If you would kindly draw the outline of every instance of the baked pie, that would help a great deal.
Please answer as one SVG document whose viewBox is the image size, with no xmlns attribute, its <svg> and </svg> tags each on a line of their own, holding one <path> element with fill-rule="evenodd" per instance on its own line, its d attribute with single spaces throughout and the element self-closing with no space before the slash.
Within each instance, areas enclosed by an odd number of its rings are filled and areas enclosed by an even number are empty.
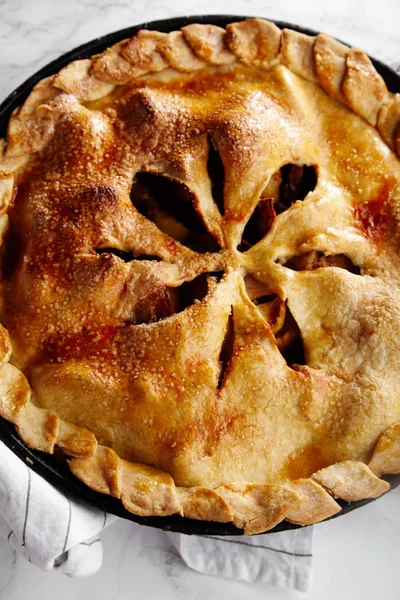
<svg viewBox="0 0 400 600">
<path fill-rule="evenodd" d="M 324 34 L 311 37 L 257 18 L 227 25 L 226 29 L 194 23 L 168 34 L 145 30 L 91 58 L 76 61 L 36 85 L 23 105 L 10 116 L 7 138 L 0 143 L 1 323 L 0 411 L 30 448 L 65 456 L 72 473 L 92 489 L 119 498 L 127 510 L 142 516 L 184 515 L 188 518 L 232 523 L 249 535 L 266 531 L 284 519 L 302 525 L 318 522 L 341 510 L 335 499 L 351 501 L 379 496 L 390 487 L 381 475 L 400 472 L 400 94 L 392 94 L 363 51 L 347 47 Z"/>
</svg>

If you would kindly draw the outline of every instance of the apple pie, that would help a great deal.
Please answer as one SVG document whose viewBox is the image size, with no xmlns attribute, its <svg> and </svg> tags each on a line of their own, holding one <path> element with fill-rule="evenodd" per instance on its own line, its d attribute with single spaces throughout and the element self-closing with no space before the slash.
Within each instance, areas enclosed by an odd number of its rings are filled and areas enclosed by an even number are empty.
<svg viewBox="0 0 400 600">
<path fill-rule="evenodd" d="M 377 497 L 390 488 L 382 476 L 400 471 L 400 95 L 391 93 L 365 53 L 346 46 L 324 34 L 313 37 L 255 18 L 220 27 L 193 23 L 169 34 L 144 29 L 91 58 L 75 61 L 39 83 L 9 120 L 7 138 L 0 141 L 0 214 L 1 262 L 0 303 L 0 416 L 15 424 L 18 434 L 30 448 L 64 457 L 74 475 L 94 490 L 119 498 L 127 510 L 139 516 L 183 515 L 188 518 L 234 524 L 248 535 L 267 531 L 283 520 L 306 526 L 334 515 L 342 508 L 336 499 L 350 501 Z"/>
</svg>

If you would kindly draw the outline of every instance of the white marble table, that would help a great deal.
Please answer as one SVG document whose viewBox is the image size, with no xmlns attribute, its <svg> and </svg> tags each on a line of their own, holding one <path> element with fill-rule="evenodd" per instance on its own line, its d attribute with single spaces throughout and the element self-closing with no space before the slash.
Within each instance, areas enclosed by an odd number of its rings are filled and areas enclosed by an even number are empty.
<svg viewBox="0 0 400 600">
<path fill-rule="evenodd" d="M 289 21 L 327 32 L 365 49 L 372 55 L 394 65 L 400 65 L 400 3 L 396 0 L 321 0 L 317 3 L 312 0 L 287 0 L 278 4 L 275 0 L 193 0 L 190 7 L 182 0 L 176 0 L 167 5 L 159 0 L 31 0 L 0 0 L 0 98 L 4 97 L 28 76 L 62 53 L 103 34 L 145 21 L 187 14 L 224 14 L 256 15 Z M 266 597 L 285 600 L 304 597 L 300 593 L 263 586 L 238 583 L 201 575 L 187 569 L 177 556 L 164 547 L 162 534 L 121 520 L 104 532 L 104 564 L 100 572 L 85 580 L 72 580 L 56 573 L 44 573 L 15 554 L 7 543 L 0 541 L 0 600 L 62 600 L 95 598 L 99 600 L 154 599 L 216 600 L 221 598 L 259 600 Z M 316 526 L 314 548 L 314 581 L 312 591 L 306 596 L 311 600 L 355 599 L 371 600 L 383 595 L 386 600 L 398 599 L 398 558 L 400 554 L 400 488 L 375 502 L 350 514 Z"/>
</svg>

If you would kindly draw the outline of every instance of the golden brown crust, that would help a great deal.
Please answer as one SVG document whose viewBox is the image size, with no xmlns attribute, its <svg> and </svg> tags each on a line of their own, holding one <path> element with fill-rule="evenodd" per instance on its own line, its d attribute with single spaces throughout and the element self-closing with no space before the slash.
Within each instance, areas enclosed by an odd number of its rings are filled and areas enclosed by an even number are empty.
<svg viewBox="0 0 400 600">
<path fill-rule="evenodd" d="M 74 475 L 94 490 L 101 493 L 113 496 L 117 498 L 121 498 L 121 484 L 123 467 L 122 462 L 114 451 L 110 448 L 102 446 L 97 446 L 96 452 L 93 456 L 80 458 L 74 458 L 68 461 L 69 467 Z"/>
<path fill-rule="evenodd" d="M 20 413 L 24 411 L 29 402 L 31 394 L 31 390 L 28 382 L 23 374 L 20 370 L 9 364 L 5 363 L 0 366 L 0 413 L 2 417 L 14 423 L 18 420 Z"/>
<path fill-rule="evenodd" d="M 152 467 L 130 463 L 126 461 L 122 461 L 123 465 L 122 470 L 122 479 L 121 500 L 125 508 L 131 512 L 140 516 L 166 516 L 174 514 L 183 514 L 178 498 L 174 482 L 172 478 L 164 472 Z"/>
<path fill-rule="evenodd" d="M 386 101 L 381 108 L 378 116 L 377 127 L 382 137 L 391 149 L 395 149 L 395 141 L 396 133 L 400 126 L 400 94 L 389 94 Z"/>
<path fill-rule="evenodd" d="M 121 52 L 122 56 L 128 60 L 133 65 L 137 68 L 156 72 L 161 71 L 168 67 L 168 63 L 157 49 L 157 43 L 166 35 L 156 31 L 141 30 L 132 38 L 123 45 Z"/>
<path fill-rule="evenodd" d="M 15 421 L 17 433 L 24 441 L 28 446 L 44 452 L 52 454 L 54 450 L 55 443 L 57 438 L 59 426 L 59 420 L 57 416 L 49 411 L 38 408 L 32 403 L 28 402 L 24 410 L 22 410 Z"/>
<path fill-rule="evenodd" d="M 283 64 L 296 74 L 308 80 L 318 82 L 316 71 L 314 57 L 314 50 L 315 38 L 289 29 L 282 30 L 282 36 L 280 52 Z"/>
<path fill-rule="evenodd" d="M 395 137 L 395 150 L 398 156 L 400 156 L 400 126 L 398 126 L 397 129 Z"/>
<path fill-rule="evenodd" d="M 7 155 L 12 158 L 21 156 L 40 151 L 52 138 L 54 134 L 54 120 L 50 117 L 44 117 L 42 118 L 35 114 L 32 118 L 21 118 L 17 115 L 13 115 L 9 122 L 7 134 Z"/>
<path fill-rule="evenodd" d="M 240 61 L 247 65 L 266 68 L 270 67 L 277 58 L 280 46 L 281 35 L 281 31 L 277 26 L 270 22 L 260 19 L 255 18 L 244 21 L 230 24 L 226 26 L 227 36 L 227 43 L 232 52 L 238 57 Z"/>
<path fill-rule="evenodd" d="M 388 91 L 385 83 L 383 79 L 376 71 L 366 53 L 352 47 L 348 53 L 346 59 L 346 73 L 342 87 L 342 91 L 349 106 L 369 123 L 374 127 L 377 123 L 378 115 L 381 108 L 388 96 Z"/>
<path fill-rule="evenodd" d="M 82 457 L 93 456 L 96 454 L 97 446 L 97 441 L 94 435 L 90 432 L 82 428 L 67 422 L 60 420 L 57 435 L 56 443 L 59 449 L 69 456 L 74 457 Z"/>
<path fill-rule="evenodd" d="M 114 86 L 112 83 L 102 80 L 91 74 L 92 64 L 92 59 L 82 59 L 71 63 L 62 69 L 55 78 L 54 82 L 54 86 L 68 93 L 73 94 L 79 101 L 93 101 L 108 95 L 112 90 Z"/>
<path fill-rule="evenodd" d="M 348 500 L 379 496 L 389 485 L 375 476 L 398 471 L 399 366 L 400 313 L 398 251 L 400 170 L 398 161 L 368 124 L 375 125 L 390 148 L 400 148 L 398 95 L 391 96 L 364 53 L 347 47 L 322 34 L 315 39 L 255 18 L 223 28 L 193 24 L 169 35 L 145 30 L 90 59 L 77 61 L 36 85 L 26 102 L 10 119 L 7 141 L 0 139 L 0 225 L 7 266 L 1 290 L 1 320 L 11 334 L 12 363 L 0 366 L 0 415 L 16 424 L 19 434 L 31 447 L 51 453 L 56 446 L 68 456 L 71 472 L 95 490 L 120 498 L 127 510 L 142 516 L 180 514 L 190 518 L 232 522 L 249 534 L 265 531 L 284 518 L 305 525 L 325 519 L 341 509 L 331 495 Z M 195 215 L 184 225 L 158 208 L 140 206 L 143 171 L 181 185 L 176 202 L 192 202 Z M 278 201 L 284 183 L 280 167 L 292 164 L 316 165 L 318 184 L 304 199 L 283 210 Z M 245 253 L 237 249 L 260 197 L 274 218 L 269 231 Z M 219 155 L 224 169 L 224 206 L 217 205 L 209 161 L 212 146 Z M 307 365 L 288 365 L 282 353 L 302 334 Z M 202 220 L 201 240 L 210 244 L 209 252 L 199 253 L 188 238 L 195 218 Z M 5 327 L 0 328 L 0 348 L 4 362 L 10 358 L 11 347 Z M 180 287 L 197 291 L 187 305 Z"/>
<path fill-rule="evenodd" d="M 190 24 L 181 29 L 188 43 L 199 58 L 213 64 L 229 64 L 236 61 L 236 57 L 228 48 L 225 41 L 226 33 L 224 29 L 213 25 Z"/>
<path fill-rule="evenodd" d="M 226 501 L 230 507 L 234 516 L 233 523 L 238 527 L 244 529 L 245 535 L 249 535 L 261 533 L 273 527 L 283 520 L 288 513 L 300 502 L 301 498 L 298 494 L 289 488 L 284 486 L 270 485 L 258 485 L 242 483 L 234 483 L 221 486 L 216 490 Z"/>
<path fill-rule="evenodd" d="M 62 94 L 62 91 L 58 89 L 54 85 L 56 78 L 57 77 L 53 75 L 42 80 L 36 84 L 23 104 L 18 111 L 18 117 L 28 117 L 34 115 L 39 106 L 48 104 L 57 97 Z"/>
<path fill-rule="evenodd" d="M 319 34 L 316 38 L 314 46 L 314 51 L 317 77 L 320 83 L 330 96 L 343 102 L 345 101 L 342 91 L 342 85 L 346 75 L 346 59 L 349 49 L 338 41 L 325 34 Z"/>
<path fill-rule="evenodd" d="M 336 502 L 324 488 L 310 478 L 308 479 L 299 479 L 287 485 L 302 497 L 302 501 L 289 512 L 286 516 L 286 520 L 293 523 L 303 525 L 309 525 L 319 522 L 336 514 L 341 510 L 341 506 Z"/>
<path fill-rule="evenodd" d="M 328 490 L 334 497 L 341 498 L 348 501 L 355 501 L 366 498 L 376 498 L 388 490 L 390 486 L 387 482 L 380 479 L 370 470 L 368 466 L 360 462 L 350 460 L 332 465 L 313 474 L 313 478 Z"/>
<path fill-rule="evenodd" d="M 114 84 L 123 84 L 147 72 L 147 69 L 143 69 L 132 64 L 122 56 L 121 51 L 126 44 L 126 40 L 122 41 L 109 48 L 98 57 L 96 58 L 90 71 L 92 75 L 104 81 Z"/>
<path fill-rule="evenodd" d="M 0 363 L 4 363 L 8 362 L 11 356 L 12 350 L 11 344 L 7 330 L 0 324 Z"/>
<path fill-rule="evenodd" d="M 23 156 L 10 157 L 7 152 L 6 156 L 6 144 L 5 140 L 0 140 L 0 178 L 6 177 L 12 174 L 19 169 L 23 167 L 26 162 L 27 157 Z"/>
<path fill-rule="evenodd" d="M 376 445 L 370 462 L 368 466 L 375 475 L 379 477 L 384 474 L 396 474 L 400 472 L 400 424 L 396 423 L 384 431 L 380 437 Z"/>
<path fill-rule="evenodd" d="M 12 201 L 14 192 L 14 179 L 12 176 L 0 178 L 0 215 L 5 213 L 9 206 Z"/>
<path fill-rule="evenodd" d="M 184 516 L 192 519 L 213 521 L 225 523 L 233 521 L 233 514 L 228 504 L 220 494 L 209 488 L 199 486 L 190 488 L 178 487 L 177 490 L 178 497 L 182 508 Z"/>
<path fill-rule="evenodd" d="M 182 32 L 171 32 L 163 37 L 157 44 L 157 49 L 174 69 L 183 72 L 191 72 L 202 68 L 206 65 L 202 59 L 198 58 L 189 45 Z"/>
</svg>

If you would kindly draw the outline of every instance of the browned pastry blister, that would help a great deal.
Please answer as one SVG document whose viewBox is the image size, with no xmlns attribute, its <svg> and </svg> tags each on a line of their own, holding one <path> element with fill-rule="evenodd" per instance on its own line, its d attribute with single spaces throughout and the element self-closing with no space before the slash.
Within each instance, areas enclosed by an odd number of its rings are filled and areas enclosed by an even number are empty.
<svg viewBox="0 0 400 600">
<path fill-rule="evenodd" d="M 380 476 L 400 472 L 400 271 L 398 266 L 400 197 L 400 95 L 390 93 L 365 53 L 348 47 L 325 35 L 307 36 L 258 18 L 226 26 L 192 24 L 170 34 L 143 30 L 94 57 L 76 61 L 36 85 L 22 107 L 12 113 L 6 139 L 0 141 L 0 228 L 1 252 L 0 317 L 0 413 L 30 447 L 66 458 L 72 473 L 92 489 L 119 498 L 126 509 L 139 516 L 181 515 L 193 519 L 232 523 L 248 534 L 264 532 L 284 519 L 300 525 L 314 524 L 341 511 L 336 499 L 351 501 L 379 496 L 390 487 Z"/>
</svg>

